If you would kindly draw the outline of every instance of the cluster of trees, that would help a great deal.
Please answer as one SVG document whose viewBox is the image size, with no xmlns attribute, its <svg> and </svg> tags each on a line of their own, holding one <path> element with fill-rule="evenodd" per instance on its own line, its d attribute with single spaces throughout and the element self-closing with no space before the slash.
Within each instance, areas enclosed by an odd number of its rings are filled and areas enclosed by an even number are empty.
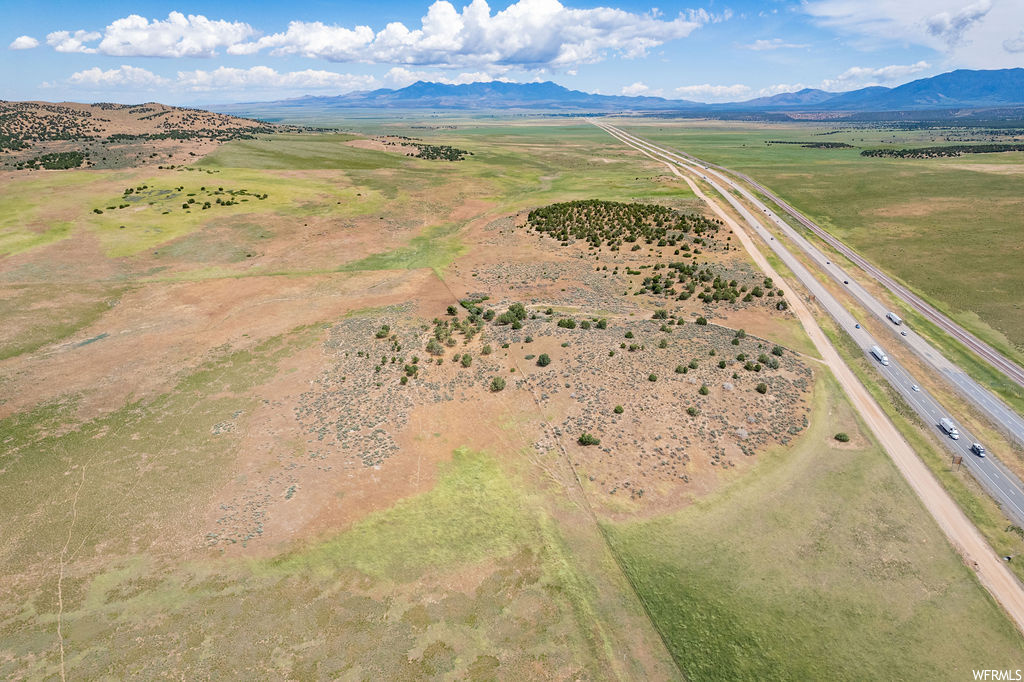
<svg viewBox="0 0 1024 682">
<path fill-rule="evenodd" d="M 0 151 L 9 150 L 16 151 L 24 148 L 28 146 L 26 142 L 19 138 L 11 135 L 0 134 Z"/>
<path fill-rule="evenodd" d="M 722 222 L 697 215 L 687 215 L 659 205 L 591 200 L 580 200 L 553 204 L 532 210 L 528 215 L 527 226 L 558 240 L 565 246 L 571 238 L 587 241 L 595 249 L 607 244 L 612 250 L 617 250 L 625 243 L 635 244 L 640 240 L 662 246 L 674 246 L 683 235 L 691 232 L 697 235 L 718 230 Z"/>
<path fill-rule="evenodd" d="M 454 347 L 457 342 L 454 335 L 460 332 L 467 341 L 483 330 L 484 322 L 482 316 L 472 313 L 467 318 L 460 320 L 457 316 L 451 319 L 445 318 L 435 318 L 432 338 L 427 342 L 426 350 L 434 356 L 443 354 L 445 346 Z"/>
<path fill-rule="evenodd" d="M 586 241 L 592 250 L 607 247 L 614 251 L 632 242 L 631 251 L 641 250 L 640 242 L 661 247 L 675 247 L 675 255 L 696 256 L 701 253 L 700 247 L 708 247 L 722 225 L 721 221 L 682 213 L 660 205 L 589 200 L 580 200 L 553 204 L 532 210 L 527 216 L 527 227 L 558 240 L 566 247 L 574 239 Z M 683 301 L 696 297 L 707 305 L 721 301 L 735 303 L 741 300 L 748 303 L 760 297 L 782 297 L 783 293 L 766 280 L 763 285 L 752 282 L 744 283 L 721 274 L 719 266 L 680 261 L 671 263 L 655 262 L 637 269 L 626 266 L 626 274 L 635 276 L 650 268 L 634 294 L 662 296 Z M 770 302 L 779 310 L 788 309 L 788 303 L 780 300 Z M 615 266 L 612 274 L 619 274 L 619 266 Z M 598 266 L 597 270 L 608 270 L 608 266 Z"/>
<path fill-rule="evenodd" d="M 25 143 L 35 141 L 80 140 L 92 139 L 90 125 L 91 112 L 79 110 L 52 104 L 20 102 L 0 102 L 0 137 Z"/>
<path fill-rule="evenodd" d="M 16 169 L 36 169 L 41 168 L 51 170 L 58 170 L 76 168 L 80 167 L 87 158 L 85 154 L 79 151 L 71 151 L 69 152 L 58 152 L 46 154 L 21 162 L 16 165 Z"/>
<path fill-rule="evenodd" d="M 966 153 L 986 153 L 1024 151 L 1024 144 L 991 143 L 993 144 L 965 145 L 955 145 L 913 148 L 891 149 L 873 149 L 861 151 L 861 156 L 872 157 L 919 158 L 956 157 Z"/>
<path fill-rule="evenodd" d="M 221 187 L 215 189 L 202 186 L 198 192 L 192 192 L 185 194 L 186 198 L 181 207 L 186 210 L 196 207 L 206 210 L 211 208 L 215 205 L 226 206 L 236 205 L 242 201 L 248 201 L 248 197 L 260 200 L 266 200 L 270 196 L 266 193 L 253 193 L 245 189 L 234 190 Z M 122 197 L 123 201 L 135 201 L 128 198 L 134 195 L 159 198 L 170 198 L 177 197 L 184 189 L 183 185 L 170 189 L 150 188 L 146 185 L 135 187 L 129 187 L 124 190 Z M 110 210 L 129 207 L 130 203 L 123 203 L 118 206 L 107 206 Z M 213 197 L 213 201 L 203 199 Z M 197 199 L 200 194 L 204 195 Z"/>
<path fill-rule="evenodd" d="M 765 296 L 765 288 L 768 296 L 782 296 L 782 290 L 775 290 L 769 278 L 762 285 L 756 285 L 748 290 L 748 285 L 742 284 L 735 279 L 726 280 L 715 272 L 710 266 L 674 262 L 667 265 L 658 263 L 653 266 L 654 274 L 644 278 L 639 293 L 645 293 L 675 297 L 679 300 L 687 300 L 693 296 L 708 304 L 719 301 L 734 303 L 738 300 L 745 302 Z M 656 271 L 666 269 L 664 273 Z"/>
<path fill-rule="evenodd" d="M 436 145 L 417 143 L 409 143 L 417 149 L 417 153 L 409 155 L 430 160 L 463 161 L 467 155 L 472 155 L 472 152 L 460 149 L 447 145 Z"/>
<path fill-rule="evenodd" d="M 515 328 L 521 328 L 521 321 L 526 319 L 528 314 L 523 304 L 516 302 L 510 305 L 507 311 L 497 316 L 496 323 L 500 325 L 511 325 Z"/>
<path fill-rule="evenodd" d="M 850 144 L 839 142 L 788 141 L 780 140 L 766 140 L 766 144 L 779 144 L 798 145 L 805 148 L 823 149 L 844 148 L 854 148 Z"/>
<path fill-rule="evenodd" d="M 257 134 L 275 132 L 270 126 L 255 127 L 237 127 L 189 129 L 173 128 L 161 132 L 151 133 L 137 133 L 133 134 L 119 133 L 112 134 L 106 137 L 104 141 L 113 143 L 164 140 L 183 140 L 208 139 L 223 142 L 234 140 L 249 140 L 256 139 Z"/>
</svg>

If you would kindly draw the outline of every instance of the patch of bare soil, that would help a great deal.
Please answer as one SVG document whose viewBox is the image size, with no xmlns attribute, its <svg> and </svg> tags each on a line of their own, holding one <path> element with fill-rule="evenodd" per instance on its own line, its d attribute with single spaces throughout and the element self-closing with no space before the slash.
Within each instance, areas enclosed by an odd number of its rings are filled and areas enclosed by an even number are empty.
<svg viewBox="0 0 1024 682">
<path fill-rule="evenodd" d="M 15 391 L 13 399 L 0 407 L 0 418 L 68 393 L 82 393 L 81 418 L 88 418 L 120 407 L 130 396 L 139 399 L 171 389 L 180 374 L 199 365 L 212 349 L 229 345 L 234 348 L 249 348 L 264 339 L 288 332 L 296 327 L 336 318 L 358 307 L 386 305 L 406 300 L 434 276 L 428 271 L 369 272 L 303 277 L 255 277 L 169 284 L 157 283 L 143 285 L 123 295 L 118 304 L 96 322 L 62 343 L 28 356 L 21 356 L 5 361 L 4 368 Z M 81 342 L 103 336 L 88 345 Z"/>
<path fill-rule="evenodd" d="M 502 425 L 506 415 L 521 413 L 534 405 L 528 394 L 494 394 L 487 389 L 491 375 L 507 372 L 506 358 L 479 355 L 480 339 L 471 343 L 474 359 L 469 369 L 447 357 L 435 357 L 422 350 L 426 343 L 425 325 L 409 315 L 409 306 L 394 306 L 373 312 L 345 317 L 330 327 L 325 343 L 289 360 L 274 380 L 258 390 L 259 407 L 246 420 L 234 479 L 219 496 L 209 515 L 208 545 L 234 552 L 256 553 L 279 549 L 281 542 L 338 531 L 375 510 L 388 508 L 401 498 L 432 488 L 439 462 L 448 460 L 458 446 L 503 453 L 526 447 L 537 437 L 537 424 Z M 377 332 L 385 323 L 392 332 L 385 338 L 377 338 Z M 434 279 L 431 288 L 444 288 Z"/>
<path fill-rule="evenodd" d="M 528 448 L 537 467 L 557 467 L 553 460 L 566 452 L 594 503 L 610 515 L 649 515 L 680 507 L 718 487 L 732 469 L 747 470 L 758 453 L 790 441 L 805 425 L 811 370 L 793 353 L 777 359 L 781 366 L 746 368 L 741 353 L 755 363 L 771 352 L 771 343 L 748 335 L 733 345 L 734 331 L 712 325 L 683 324 L 663 333 L 659 321 L 616 316 L 606 329 L 567 329 L 555 323 L 565 315 L 547 315 L 539 305 L 519 329 L 489 323 L 471 339 L 458 337 L 437 356 L 425 350 L 433 329 L 407 305 L 348 317 L 334 324 L 319 354 L 307 351 L 294 370 L 260 390 L 263 404 L 249 420 L 237 476 L 210 514 L 210 544 L 234 553 L 273 551 L 288 540 L 332 532 L 433 484 L 436 466 L 461 445 L 503 454 Z M 584 447 L 575 442 L 584 431 L 601 438 L 600 446 Z M 489 383 L 496 376 L 507 380 L 504 391 L 493 392 Z M 552 364 L 539 368 L 535 357 L 548 353 Z M 620 348 L 628 330 L 636 349 Z M 508 299 L 483 304 L 500 312 Z M 767 386 L 764 395 L 754 389 L 761 382 Z M 439 304 L 437 316 L 450 319 Z"/>
<path fill-rule="evenodd" d="M 906 202 L 899 204 L 892 204 L 875 209 L 870 213 L 882 217 L 922 217 L 947 211 L 962 202 L 959 198 L 951 198 L 947 199 L 932 197 L 926 201 Z"/>
<path fill-rule="evenodd" d="M 956 164 L 942 164 L 945 168 L 953 170 L 963 170 L 1000 175 L 1015 175 L 1024 174 L 1024 164 L 1007 164 L 960 163 Z"/>
<path fill-rule="evenodd" d="M 404 156 L 412 155 L 416 155 L 419 150 L 415 147 L 410 145 L 404 144 L 402 139 L 385 136 L 379 137 L 352 140 L 345 143 L 348 146 L 368 150 L 398 153 Z"/>
</svg>

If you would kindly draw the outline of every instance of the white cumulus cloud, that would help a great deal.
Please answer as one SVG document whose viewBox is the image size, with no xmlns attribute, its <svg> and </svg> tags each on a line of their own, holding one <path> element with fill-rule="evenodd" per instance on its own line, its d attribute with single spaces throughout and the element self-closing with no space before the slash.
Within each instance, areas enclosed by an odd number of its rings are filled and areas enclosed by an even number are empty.
<svg viewBox="0 0 1024 682">
<path fill-rule="evenodd" d="M 132 90 L 149 89 L 167 84 L 167 80 L 145 69 L 127 65 L 123 65 L 117 68 L 106 70 L 95 67 L 74 73 L 67 80 L 73 86 L 78 86 L 87 89 L 100 89 L 123 88 Z"/>
<path fill-rule="evenodd" d="M 221 51 L 234 56 L 251 55 L 265 51 L 274 56 L 299 56 L 337 62 L 356 62 L 413 67 L 472 68 L 494 73 L 496 69 L 567 70 L 613 56 L 629 58 L 644 56 L 650 49 L 687 36 L 703 25 L 727 21 L 733 15 L 728 9 L 716 14 L 703 9 L 685 10 L 670 18 L 655 9 L 645 14 L 608 7 L 580 8 L 567 7 L 558 0 L 519 0 L 498 11 L 493 11 L 486 0 L 471 0 L 459 9 L 450 0 L 434 0 L 417 26 L 395 21 L 375 28 L 367 25 L 333 25 L 319 21 L 291 20 L 286 30 L 263 36 L 247 22 L 215 19 L 173 11 L 164 19 L 151 19 L 135 14 L 117 19 L 100 31 L 52 31 L 46 42 L 60 52 L 96 53 L 121 57 L 213 57 Z"/>
<path fill-rule="evenodd" d="M 759 89 L 753 95 L 756 97 L 767 97 L 784 93 L 795 93 L 810 87 L 802 83 L 795 83 L 789 84 L 782 83 L 770 85 Z"/>
<path fill-rule="evenodd" d="M 120 57 L 211 57 L 217 54 L 216 49 L 234 45 L 257 35 L 257 31 L 245 23 L 220 20 L 211 20 L 201 15 L 186 15 L 171 11 L 165 20 L 151 20 L 134 14 L 114 21 L 105 28 L 103 33 L 80 30 L 75 32 L 61 31 L 50 33 L 46 41 L 58 51 L 65 52 L 98 53 Z M 98 45 L 86 45 L 99 40 Z"/>
<path fill-rule="evenodd" d="M 8 49 L 13 50 L 23 50 L 35 48 L 39 45 L 39 41 L 35 38 L 27 35 L 23 35 L 18 37 L 13 41 L 10 44 Z"/>
<path fill-rule="evenodd" d="M 846 90 L 874 85 L 879 85 L 905 81 L 909 77 L 927 70 L 932 66 L 926 61 L 920 61 L 914 64 L 906 65 L 891 65 L 880 67 L 852 67 L 834 78 L 824 80 L 821 87 L 826 90 L 837 91 Z"/>
<path fill-rule="evenodd" d="M 228 51 L 232 54 L 251 54 L 267 48 L 275 55 L 294 55 L 338 61 L 385 63 L 412 66 L 472 67 L 492 65 L 532 68 L 570 68 L 576 65 L 599 61 L 609 54 L 631 57 L 642 56 L 650 49 L 669 41 L 685 37 L 703 24 L 726 20 L 729 14 L 712 15 L 703 10 L 678 15 L 670 20 L 660 18 L 657 13 L 639 14 L 611 8 L 576 9 L 564 6 L 557 0 L 520 0 L 493 14 L 486 0 L 474 0 L 460 10 L 446 0 L 438 0 L 429 7 L 418 28 L 411 29 L 401 22 L 393 22 L 376 32 L 369 26 L 342 27 L 316 22 L 292 21 L 285 32 L 272 34 L 251 42 L 234 45 Z"/>
<path fill-rule="evenodd" d="M 292 21 L 286 32 L 263 37 L 254 42 L 236 44 L 229 47 L 226 52 L 233 55 L 242 55 L 253 54 L 267 48 L 272 48 L 275 55 L 299 54 L 309 57 L 317 57 L 333 61 L 356 61 L 361 53 L 373 41 L 374 33 L 370 27 L 358 26 L 352 29 L 326 25 L 320 22 L 310 22 Z"/>
<path fill-rule="evenodd" d="M 96 52 L 95 48 L 89 47 L 84 43 L 96 41 L 102 36 L 97 32 L 93 32 L 82 30 L 72 32 L 68 31 L 57 31 L 49 33 L 46 38 L 47 44 L 54 48 L 57 52 L 69 52 L 92 53 Z"/>
<path fill-rule="evenodd" d="M 254 36 L 257 31 L 245 23 L 220 20 L 211 20 L 201 15 L 186 15 L 171 11 L 166 20 L 149 20 L 135 14 L 115 21 L 106 27 L 103 38 L 98 47 L 100 53 L 116 56 L 191 57 L 213 57 L 217 48 L 233 45 Z"/>
<path fill-rule="evenodd" d="M 384 78 L 388 83 L 397 87 L 404 87 L 419 81 L 443 83 L 457 85 L 480 82 L 500 81 L 505 82 L 512 82 L 508 77 L 499 76 L 487 71 L 464 72 L 452 75 L 434 71 L 416 71 L 401 67 L 393 67 L 385 74 Z"/>
<path fill-rule="evenodd" d="M 683 86 L 675 88 L 675 92 L 682 98 L 702 102 L 728 102 L 748 98 L 753 92 L 749 86 L 741 84 L 727 85 L 715 85 L 706 83 L 704 84 Z"/>
<path fill-rule="evenodd" d="M 174 77 L 164 77 L 142 68 L 123 65 L 117 68 L 106 70 L 96 67 L 74 73 L 67 80 L 67 84 L 86 90 L 108 90 L 131 91 L 160 89 L 164 91 L 191 92 L 264 90 L 278 92 L 287 91 L 291 92 L 326 91 L 340 93 L 376 87 L 380 84 L 374 76 L 342 73 L 311 69 L 289 72 L 279 72 L 267 66 L 257 66 L 245 69 L 241 68 L 221 67 L 211 70 L 178 71 Z"/>
<path fill-rule="evenodd" d="M 174 86 L 192 91 L 229 90 L 237 89 L 298 90 L 308 91 L 319 90 L 327 90 L 338 93 L 373 87 L 378 83 L 373 76 L 346 74 L 320 70 L 306 70 L 282 73 L 266 66 L 257 66 L 246 69 L 222 67 L 212 70 L 179 71 Z"/>
<path fill-rule="evenodd" d="M 621 94 L 627 96 L 651 96 L 662 97 L 664 93 L 661 89 L 654 89 L 642 82 L 635 82 L 626 86 L 621 89 Z"/>
</svg>

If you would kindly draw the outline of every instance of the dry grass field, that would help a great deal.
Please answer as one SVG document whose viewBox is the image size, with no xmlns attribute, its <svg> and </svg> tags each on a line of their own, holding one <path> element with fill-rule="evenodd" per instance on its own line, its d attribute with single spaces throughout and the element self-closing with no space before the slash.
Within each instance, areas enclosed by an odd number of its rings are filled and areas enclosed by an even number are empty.
<svg viewBox="0 0 1024 682">
<path fill-rule="evenodd" d="M 685 186 L 587 123 L 469 121 L 438 130 L 362 121 L 380 137 L 306 132 L 230 141 L 184 167 L 0 172 L 0 512 L 5 520 L 0 535 L 0 675 L 10 679 L 49 677 L 280 677 L 310 679 L 676 679 L 716 670 L 734 679 L 771 673 L 792 679 L 814 670 L 858 678 L 848 659 L 934 656 L 936 677 L 1021 658 L 1023 643 L 863 431 L 821 369 L 797 321 L 725 227 L 612 244 L 542 233 L 529 218 L 532 210 L 578 199 L 664 207 L 674 216 L 710 217 Z M 673 614 L 735 613 L 762 584 L 761 619 L 693 629 Z M 472 152 L 461 161 L 408 157 L 404 136 Z M 844 617 L 812 628 L 799 607 L 810 599 L 840 603 Z M 756 584 L 727 575 L 714 553 L 728 539 Z M 875 635 L 895 604 L 905 636 L 889 644 Z M 933 623 L 953 623 L 966 612 L 973 636 L 952 639 Z M 752 636 L 759 627 L 772 631 L 753 646 L 707 644 Z M 823 641 L 841 630 L 851 634 L 841 657 Z M 801 547 L 829 545 L 816 563 L 801 560 Z M 830 441 L 835 423 L 853 436 L 847 447 Z M 768 668 L 734 662 L 752 656 L 772 662 Z M 816 649 L 835 663 L 807 664 Z M 826 565 L 827 590 L 812 577 Z M 749 527 L 750 506 L 766 515 Z M 853 499 L 849 515 L 833 504 Z"/>
</svg>

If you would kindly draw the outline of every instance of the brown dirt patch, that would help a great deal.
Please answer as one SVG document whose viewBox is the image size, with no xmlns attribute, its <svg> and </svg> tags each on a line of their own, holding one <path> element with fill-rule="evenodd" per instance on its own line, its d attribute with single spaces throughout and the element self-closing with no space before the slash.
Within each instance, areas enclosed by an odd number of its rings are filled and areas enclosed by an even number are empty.
<svg viewBox="0 0 1024 682">
<path fill-rule="evenodd" d="M 146 284 L 122 296 L 120 303 L 102 318 L 64 342 L 27 357 L 12 358 L 4 364 L 16 392 L 13 400 L 0 407 L 0 417 L 68 393 L 83 393 L 81 417 L 86 418 L 117 408 L 130 396 L 141 398 L 169 390 L 180 374 L 198 365 L 214 347 L 244 348 L 303 325 L 336 318 L 355 308 L 385 305 L 406 300 L 434 275 L 428 271 L 395 271 L 301 277 L 256 277 L 170 284 Z M 79 343 L 102 334 L 107 337 L 84 346 Z"/>
<path fill-rule="evenodd" d="M 358 139 L 345 142 L 346 146 L 376 151 L 380 151 L 400 154 L 404 156 L 418 154 L 418 149 L 410 145 L 403 144 L 401 138 L 380 137 L 367 139 Z"/>
<path fill-rule="evenodd" d="M 1001 175 L 1015 175 L 1024 174 L 1024 164 L 1003 164 L 960 163 L 956 164 L 942 164 L 945 168 L 957 170 L 964 170 Z"/>
</svg>

